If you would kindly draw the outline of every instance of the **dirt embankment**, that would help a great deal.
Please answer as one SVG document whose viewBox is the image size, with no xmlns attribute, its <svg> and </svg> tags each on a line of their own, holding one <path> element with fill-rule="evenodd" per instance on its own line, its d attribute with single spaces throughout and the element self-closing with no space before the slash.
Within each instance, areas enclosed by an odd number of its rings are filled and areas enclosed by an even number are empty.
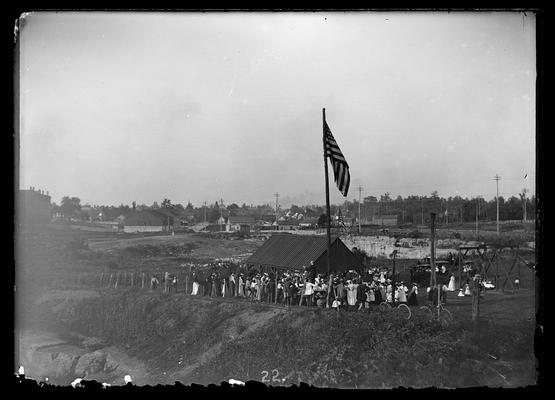
<svg viewBox="0 0 555 400">
<path fill-rule="evenodd" d="M 169 296 L 158 293 L 120 290 L 103 292 L 98 295 L 63 296 L 59 293 L 42 297 L 34 310 L 36 324 L 46 330 L 65 332 L 66 343 L 45 342 L 49 353 L 58 353 L 59 363 L 74 375 L 64 377 L 92 377 L 115 373 L 115 381 L 119 382 L 126 371 L 136 378 L 137 384 L 172 383 L 179 381 L 183 383 L 217 384 L 232 378 L 244 381 L 256 380 L 275 385 L 289 385 L 304 382 L 320 386 L 371 388 L 407 386 L 413 387 L 517 386 L 534 384 L 533 321 L 511 322 L 511 327 L 486 323 L 478 329 L 458 322 L 446 327 L 418 318 L 403 320 L 390 313 L 339 313 L 324 309 L 284 308 L 223 299 L 198 298 L 181 294 Z M 80 338 L 78 342 L 68 343 L 67 336 Z M 63 347 L 73 345 L 86 351 Z"/>
</svg>

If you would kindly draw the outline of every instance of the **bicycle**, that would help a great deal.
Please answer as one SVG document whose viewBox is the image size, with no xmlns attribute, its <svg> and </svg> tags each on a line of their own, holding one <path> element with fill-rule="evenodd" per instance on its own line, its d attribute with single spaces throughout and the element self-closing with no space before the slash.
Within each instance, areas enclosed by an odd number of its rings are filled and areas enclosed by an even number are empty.
<svg viewBox="0 0 555 400">
<path fill-rule="evenodd" d="M 419 309 L 424 311 L 425 314 L 430 321 L 437 318 L 438 321 L 443 325 L 448 325 L 452 322 L 453 318 L 451 312 L 445 308 L 443 304 L 439 303 L 438 305 L 428 304 L 424 306 L 419 307 Z"/>
<path fill-rule="evenodd" d="M 412 312 L 409 307 L 405 304 L 398 304 L 397 306 L 393 307 L 393 306 L 390 302 L 382 301 L 384 302 L 380 303 L 378 307 L 381 312 L 385 312 L 391 310 L 396 310 L 402 318 L 409 320 L 412 316 Z"/>
</svg>

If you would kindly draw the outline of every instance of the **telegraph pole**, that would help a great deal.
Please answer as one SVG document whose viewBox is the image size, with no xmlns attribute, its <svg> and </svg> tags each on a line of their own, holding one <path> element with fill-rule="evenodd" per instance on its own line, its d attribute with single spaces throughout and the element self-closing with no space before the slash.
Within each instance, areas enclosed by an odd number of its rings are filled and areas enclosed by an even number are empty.
<svg viewBox="0 0 555 400">
<path fill-rule="evenodd" d="M 360 236 L 361 230 L 361 194 L 363 189 L 360 185 L 358 188 L 359 193 L 358 212 L 358 232 Z"/>
<path fill-rule="evenodd" d="M 424 225 L 424 212 L 423 201 L 423 197 L 421 197 L 421 213 L 422 217 L 421 224 Z"/>
<path fill-rule="evenodd" d="M 206 201 L 204 201 L 204 223 L 206 223 L 206 212 L 207 210 L 206 205 Z"/>
<path fill-rule="evenodd" d="M 476 237 L 478 234 L 478 229 L 479 211 L 479 197 L 477 197 L 476 200 L 476 222 L 475 231 Z"/>
<path fill-rule="evenodd" d="M 278 225 L 278 203 L 279 193 L 276 192 L 274 195 L 276 198 L 276 202 L 275 215 L 276 225 Z"/>
<path fill-rule="evenodd" d="M 220 216 L 222 219 L 223 215 L 223 199 L 221 199 L 220 202 Z"/>
<path fill-rule="evenodd" d="M 494 179 L 496 182 L 496 196 L 497 214 L 497 234 L 499 234 L 499 200 L 498 183 L 501 178 L 501 177 L 496 174 L 494 178 Z"/>
<path fill-rule="evenodd" d="M 526 222 L 527 220 L 527 215 L 526 198 L 526 194 L 527 190 L 525 187 L 522 191 L 521 198 L 523 202 L 523 221 Z"/>
</svg>

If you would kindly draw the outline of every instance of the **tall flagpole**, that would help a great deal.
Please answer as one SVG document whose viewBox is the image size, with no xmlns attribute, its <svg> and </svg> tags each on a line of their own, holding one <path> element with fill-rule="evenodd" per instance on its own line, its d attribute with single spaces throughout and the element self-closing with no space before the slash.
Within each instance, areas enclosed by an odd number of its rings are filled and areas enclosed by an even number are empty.
<svg viewBox="0 0 555 400">
<path fill-rule="evenodd" d="M 326 201 L 327 225 L 327 237 L 328 241 L 327 246 L 327 273 L 329 277 L 330 275 L 331 255 L 330 251 L 331 243 L 331 232 L 330 227 L 331 223 L 330 212 L 329 191 L 328 170 L 328 166 L 326 153 L 326 149 L 325 142 L 326 144 L 325 135 L 325 108 L 322 109 L 323 123 L 323 145 L 324 155 L 325 177 Z"/>
</svg>

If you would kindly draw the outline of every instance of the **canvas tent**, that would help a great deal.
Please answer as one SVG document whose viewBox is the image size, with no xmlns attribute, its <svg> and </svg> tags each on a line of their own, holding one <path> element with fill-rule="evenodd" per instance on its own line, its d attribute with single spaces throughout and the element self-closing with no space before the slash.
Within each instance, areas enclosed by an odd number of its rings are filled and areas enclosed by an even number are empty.
<svg viewBox="0 0 555 400">
<path fill-rule="evenodd" d="M 274 234 L 253 254 L 246 261 L 247 266 L 251 266 L 261 268 L 269 268 L 293 270 L 302 270 L 313 262 L 315 268 L 318 273 L 327 273 L 327 236 L 283 234 Z M 332 273 L 335 273 L 351 269 L 358 269 L 362 267 L 360 262 L 341 240 L 337 237 L 332 237 L 330 250 L 331 254 L 331 260 L 330 269 Z"/>
</svg>

